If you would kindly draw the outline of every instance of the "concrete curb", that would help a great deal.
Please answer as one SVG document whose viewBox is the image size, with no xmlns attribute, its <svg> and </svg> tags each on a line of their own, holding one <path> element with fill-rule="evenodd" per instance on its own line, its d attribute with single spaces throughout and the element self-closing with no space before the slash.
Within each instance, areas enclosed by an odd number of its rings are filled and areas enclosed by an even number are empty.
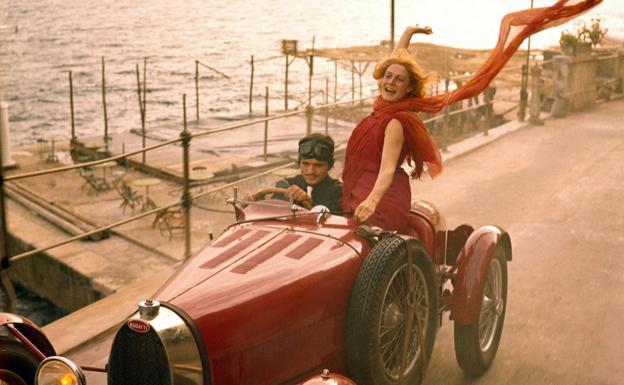
<svg viewBox="0 0 624 385">
<path fill-rule="evenodd" d="M 444 164 L 461 157 L 501 138 L 510 133 L 514 132 L 533 125 L 527 119 L 525 122 L 511 121 L 500 126 L 495 127 L 489 130 L 487 136 L 482 133 L 477 134 L 464 140 L 448 146 L 448 150 L 442 153 L 442 159 Z M 550 114 L 541 113 L 540 119 L 545 122 L 551 119 L 565 119 L 571 114 L 582 112 L 590 108 L 580 111 L 575 111 L 562 118 L 555 118 Z M 595 102 L 595 106 L 624 98 L 624 94 L 612 96 L 609 100 L 599 100 Z"/>
<path fill-rule="evenodd" d="M 523 122 L 511 121 L 500 126 L 489 129 L 487 135 L 480 133 L 473 136 L 462 141 L 449 145 L 447 151 L 442 153 L 442 158 L 444 165 L 454 160 L 470 153 L 505 136 L 510 133 L 514 132 L 532 125 L 527 121 Z M 550 119 L 552 117 L 549 114 L 542 117 L 542 120 Z"/>
<path fill-rule="evenodd" d="M 65 355 L 115 328 L 137 310 L 139 300 L 147 299 L 160 288 L 175 271 L 174 267 L 166 269 L 155 275 L 124 287 L 116 292 L 98 301 L 84 307 L 43 327 L 43 331 L 53 344 L 57 354 Z"/>
</svg>

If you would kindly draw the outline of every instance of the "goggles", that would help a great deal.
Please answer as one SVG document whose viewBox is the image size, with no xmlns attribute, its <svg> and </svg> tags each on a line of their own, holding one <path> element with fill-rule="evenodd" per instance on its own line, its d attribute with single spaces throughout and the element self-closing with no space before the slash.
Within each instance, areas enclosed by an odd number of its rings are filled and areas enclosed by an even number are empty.
<svg viewBox="0 0 624 385">
<path fill-rule="evenodd" d="M 316 140 L 309 140 L 299 144 L 299 149 L 298 151 L 300 159 L 314 158 L 318 160 L 325 161 L 331 161 L 333 157 L 333 147 L 324 142 Z"/>
</svg>

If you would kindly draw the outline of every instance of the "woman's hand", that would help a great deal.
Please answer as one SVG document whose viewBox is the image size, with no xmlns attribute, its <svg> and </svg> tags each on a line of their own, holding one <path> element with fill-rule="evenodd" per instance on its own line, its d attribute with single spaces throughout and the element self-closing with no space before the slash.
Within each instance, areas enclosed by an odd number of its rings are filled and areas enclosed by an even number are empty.
<svg viewBox="0 0 624 385">
<path fill-rule="evenodd" d="M 416 25 L 408 27 L 407 29 L 410 30 L 411 35 L 419 33 L 428 35 L 433 33 L 432 28 L 429 26 L 420 27 L 417 23 Z"/>
<path fill-rule="evenodd" d="M 408 26 L 403 33 L 398 43 L 395 47 L 391 55 L 392 56 L 396 56 L 399 49 L 403 49 L 407 50 L 409 46 L 410 42 L 412 36 L 419 33 L 428 35 L 432 33 L 431 27 L 427 26 L 421 27 L 417 24 L 413 26 Z"/>
<path fill-rule="evenodd" d="M 354 213 L 354 218 L 360 223 L 361 223 L 369 219 L 374 213 L 378 202 L 370 197 L 361 202 L 357 207 Z"/>
</svg>

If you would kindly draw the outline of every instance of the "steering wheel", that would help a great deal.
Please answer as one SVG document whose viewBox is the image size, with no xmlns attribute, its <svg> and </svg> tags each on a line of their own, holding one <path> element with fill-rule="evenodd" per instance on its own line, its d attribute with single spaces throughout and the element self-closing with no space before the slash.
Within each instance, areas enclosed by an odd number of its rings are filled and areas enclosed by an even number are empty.
<svg viewBox="0 0 624 385">
<path fill-rule="evenodd" d="M 271 187 L 266 188 L 262 189 L 252 195 L 250 200 L 255 201 L 265 199 L 265 196 L 271 194 L 280 194 L 287 197 L 289 196 L 290 192 L 287 188 Z M 312 208 L 312 202 L 310 197 L 306 199 L 298 202 L 303 207 L 308 210 Z"/>
</svg>

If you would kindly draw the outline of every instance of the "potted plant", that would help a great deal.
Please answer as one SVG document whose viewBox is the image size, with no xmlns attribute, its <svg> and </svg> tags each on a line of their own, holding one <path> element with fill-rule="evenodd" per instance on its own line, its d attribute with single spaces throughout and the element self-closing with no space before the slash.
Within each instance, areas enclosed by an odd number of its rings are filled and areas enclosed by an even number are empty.
<svg viewBox="0 0 624 385">
<path fill-rule="evenodd" d="M 583 25 L 579 32 L 579 37 L 580 41 L 584 42 L 589 43 L 593 46 L 598 46 L 602 41 L 608 29 L 600 27 L 600 18 L 596 18 L 592 19 L 592 23 L 589 29 L 586 25 Z"/>
<path fill-rule="evenodd" d="M 559 43 L 561 48 L 562 53 L 566 55 L 575 55 L 576 47 L 579 41 L 578 40 L 577 35 L 570 32 L 566 30 L 561 32 L 560 39 Z"/>
<path fill-rule="evenodd" d="M 600 27 L 600 19 L 594 18 L 590 27 L 584 24 L 577 28 L 576 33 L 565 30 L 561 32 L 560 41 L 559 41 L 562 53 L 568 55 L 574 55 L 590 53 L 592 46 L 599 46 L 608 30 L 608 29 Z"/>
</svg>

